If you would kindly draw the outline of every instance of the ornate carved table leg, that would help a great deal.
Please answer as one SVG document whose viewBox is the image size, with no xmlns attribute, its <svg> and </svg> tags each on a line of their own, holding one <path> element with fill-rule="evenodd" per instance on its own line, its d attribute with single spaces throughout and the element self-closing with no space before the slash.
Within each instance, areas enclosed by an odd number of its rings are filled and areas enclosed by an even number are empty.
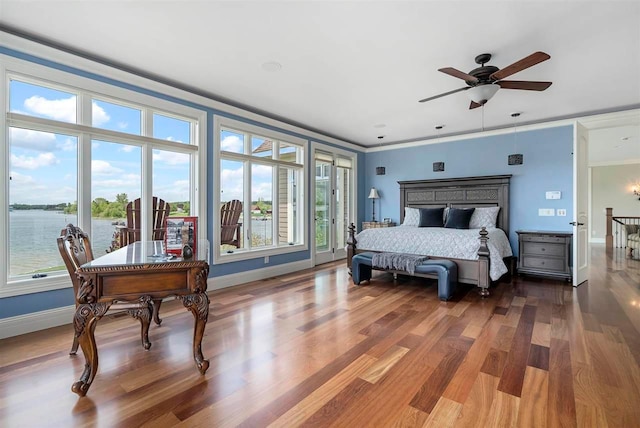
<svg viewBox="0 0 640 428">
<path fill-rule="evenodd" d="M 162 321 L 163 320 L 159 318 L 159 313 L 160 307 L 162 303 L 162 299 L 155 299 L 152 301 L 153 319 L 154 321 L 158 326 L 161 325 Z"/>
<path fill-rule="evenodd" d="M 209 361 L 204 359 L 201 348 L 201 343 L 208 317 L 209 307 L 209 298 L 205 292 L 201 292 L 196 294 L 186 295 L 181 297 L 183 304 L 194 316 L 195 321 L 193 347 L 194 359 L 197 367 L 201 374 L 205 374 L 205 373 L 209 367 Z"/>
<path fill-rule="evenodd" d="M 96 303 L 94 304 L 83 304 L 79 305 L 74 316 L 74 320 L 75 334 L 78 339 L 85 358 L 85 368 L 79 380 L 72 385 L 71 390 L 80 396 L 85 396 L 90 387 L 97 372 L 98 364 L 98 356 L 94 333 L 98 321 L 106 312 L 111 304 L 105 303 Z"/>
<path fill-rule="evenodd" d="M 145 350 L 149 350 L 151 346 L 148 335 L 150 323 L 152 316 L 152 310 L 150 302 L 151 299 L 150 296 L 143 296 L 138 300 L 145 306 L 138 308 L 128 310 L 129 315 L 139 320 L 141 324 L 141 338 L 142 344 Z"/>
<path fill-rule="evenodd" d="M 79 345 L 79 344 L 77 336 L 74 335 L 74 337 L 72 347 L 69 353 L 69 355 L 76 355 Z"/>
</svg>

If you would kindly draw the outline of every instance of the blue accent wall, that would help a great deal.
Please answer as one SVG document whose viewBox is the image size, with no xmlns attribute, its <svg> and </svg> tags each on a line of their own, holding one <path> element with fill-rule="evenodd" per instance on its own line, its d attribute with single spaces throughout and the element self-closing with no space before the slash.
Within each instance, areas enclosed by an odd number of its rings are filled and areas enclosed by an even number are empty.
<svg viewBox="0 0 640 428">
<path fill-rule="evenodd" d="M 510 190 L 510 242 L 515 255 L 518 249 L 516 229 L 573 231 L 569 223 L 573 218 L 573 125 L 538 130 L 491 136 L 370 153 L 366 155 L 365 192 L 360 195 L 366 198 L 371 187 L 377 187 L 381 198 L 376 201 L 376 219 L 390 218 L 398 224 L 400 220 L 400 195 L 398 181 L 493 175 L 512 174 Z M 567 217 L 546 217 L 538 215 L 538 208 L 567 209 Z M 507 160 L 508 154 L 521 153 L 525 156 L 523 165 L 509 166 Z M 546 191 L 561 191 L 561 200 L 546 200 Z M 366 199 L 365 219 L 372 220 L 372 201 Z M 445 172 L 433 172 L 432 163 L 445 161 Z M 375 175 L 375 166 L 386 166 L 386 175 L 380 176 Z"/>
<path fill-rule="evenodd" d="M 206 180 L 209 191 L 207 198 L 208 211 L 207 226 L 209 242 L 213 242 L 213 222 L 217 220 L 218 209 L 213 209 L 212 189 L 215 188 L 217 173 L 213 156 L 214 127 L 213 116 L 219 115 L 300 138 L 345 150 L 349 149 L 305 134 L 283 129 L 205 106 L 120 81 L 41 58 L 0 45 L 0 53 L 13 57 L 105 83 L 201 110 L 206 112 L 208 126 L 206 140 L 208 151 Z M 0 299 L 0 319 L 71 305 L 74 303 L 72 288 L 67 288 Z M 312 256 L 310 249 L 293 253 L 278 255 L 271 255 L 269 264 L 265 265 L 263 255 L 254 259 L 210 266 L 210 277 L 214 277 L 279 265 L 308 259 Z M 307 196 L 311 194 L 312 176 L 314 172 L 312 165 L 312 156 L 309 143 L 306 156 L 308 175 L 305 179 Z M 358 171 L 358 184 L 357 195 L 362 195 L 364 191 L 364 168 Z M 307 210 L 310 225 L 313 225 L 313 201 L 309 200 Z M 363 165 L 365 160 L 363 151 L 349 150 L 357 154 L 358 164 Z M 358 221 L 362 221 L 364 215 L 361 201 L 359 204 Z M 313 228 L 309 227 L 307 242 L 309 242 Z"/>
</svg>

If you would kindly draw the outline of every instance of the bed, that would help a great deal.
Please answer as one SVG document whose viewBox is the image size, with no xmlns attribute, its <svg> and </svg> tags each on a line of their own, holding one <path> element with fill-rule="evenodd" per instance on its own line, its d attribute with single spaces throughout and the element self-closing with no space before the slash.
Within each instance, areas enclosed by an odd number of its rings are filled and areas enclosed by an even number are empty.
<svg viewBox="0 0 640 428">
<path fill-rule="evenodd" d="M 395 252 L 426 255 L 434 259 L 446 259 L 454 261 L 458 266 L 458 281 L 463 283 L 477 285 L 481 296 L 488 296 L 490 283 L 497 280 L 512 269 L 512 253 L 508 238 L 509 234 L 509 190 L 511 174 L 490 176 L 408 181 L 400 181 L 400 220 L 404 225 L 406 208 L 482 208 L 499 207 L 494 227 L 484 227 L 476 229 L 451 230 L 446 228 L 401 226 L 386 228 L 367 229 L 356 235 L 356 227 L 352 224 L 348 227 L 347 254 L 347 264 L 351 270 L 351 260 L 355 254 L 366 251 L 381 252 Z"/>
</svg>

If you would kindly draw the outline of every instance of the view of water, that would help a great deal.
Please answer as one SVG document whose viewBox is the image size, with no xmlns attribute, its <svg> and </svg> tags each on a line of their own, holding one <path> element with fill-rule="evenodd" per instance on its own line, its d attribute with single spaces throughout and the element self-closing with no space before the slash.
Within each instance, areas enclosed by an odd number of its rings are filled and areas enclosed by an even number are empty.
<svg viewBox="0 0 640 428">
<path fill-rule="evenodd" d="M 56 267 L 65 268 L 58 249 L 56 240 L 63 228 L 69 223 L 78 224 L 77 216 L 58 212 L 39 210 L 12 210 L 10 214 L 10 276 L 27 274 Z M 113 219 L 92 218 L 92 230 L 88 232 L 91 239 L 92 248 L 95 258 L 103 255 L 110 246 L 114 230 Z M 253 234 L 270 240 L 272 236 L 271 219 L 264 221 L 253 219 L 252 224 Z"/>
<path fill-rule="evenodd" d="M 10 275 L 18 275 L 31 273 L 35 271 L 56 267 L 65 268 L 58 249 L 56 240 L 63 228 L 69 223 L 77 224 L 77 216 L 56 212 L 40 210 L 14 210 L 10 213 Z M 106 249 L 109 248 L 114 230 L 111 219 L 100 219 L 94 218 L 92 222 L 92 230 L 89 234 L 91 240 L 95 258 L 105 253 Z"/>
</svg>

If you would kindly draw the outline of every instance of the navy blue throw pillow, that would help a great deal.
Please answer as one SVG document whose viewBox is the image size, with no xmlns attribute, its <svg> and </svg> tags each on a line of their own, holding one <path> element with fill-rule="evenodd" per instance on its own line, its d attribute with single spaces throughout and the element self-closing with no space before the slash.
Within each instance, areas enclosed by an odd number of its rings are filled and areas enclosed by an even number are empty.
<svg viewBox="0 0 640 428">
<path fill-rule="evenodd" d="M 443 216 L 444 208 L 420 208 L 420 218 L 419 227 L 443 227 Z"/>
<path fill-rule="evenodd" d="M 450 208 L 448 213 L 446 222 L 444 227 L 446 228 L 465 229 L 469 229 L 470 220 L 475 208 L 460 209 L 458 208 Z"/>
</svg>

